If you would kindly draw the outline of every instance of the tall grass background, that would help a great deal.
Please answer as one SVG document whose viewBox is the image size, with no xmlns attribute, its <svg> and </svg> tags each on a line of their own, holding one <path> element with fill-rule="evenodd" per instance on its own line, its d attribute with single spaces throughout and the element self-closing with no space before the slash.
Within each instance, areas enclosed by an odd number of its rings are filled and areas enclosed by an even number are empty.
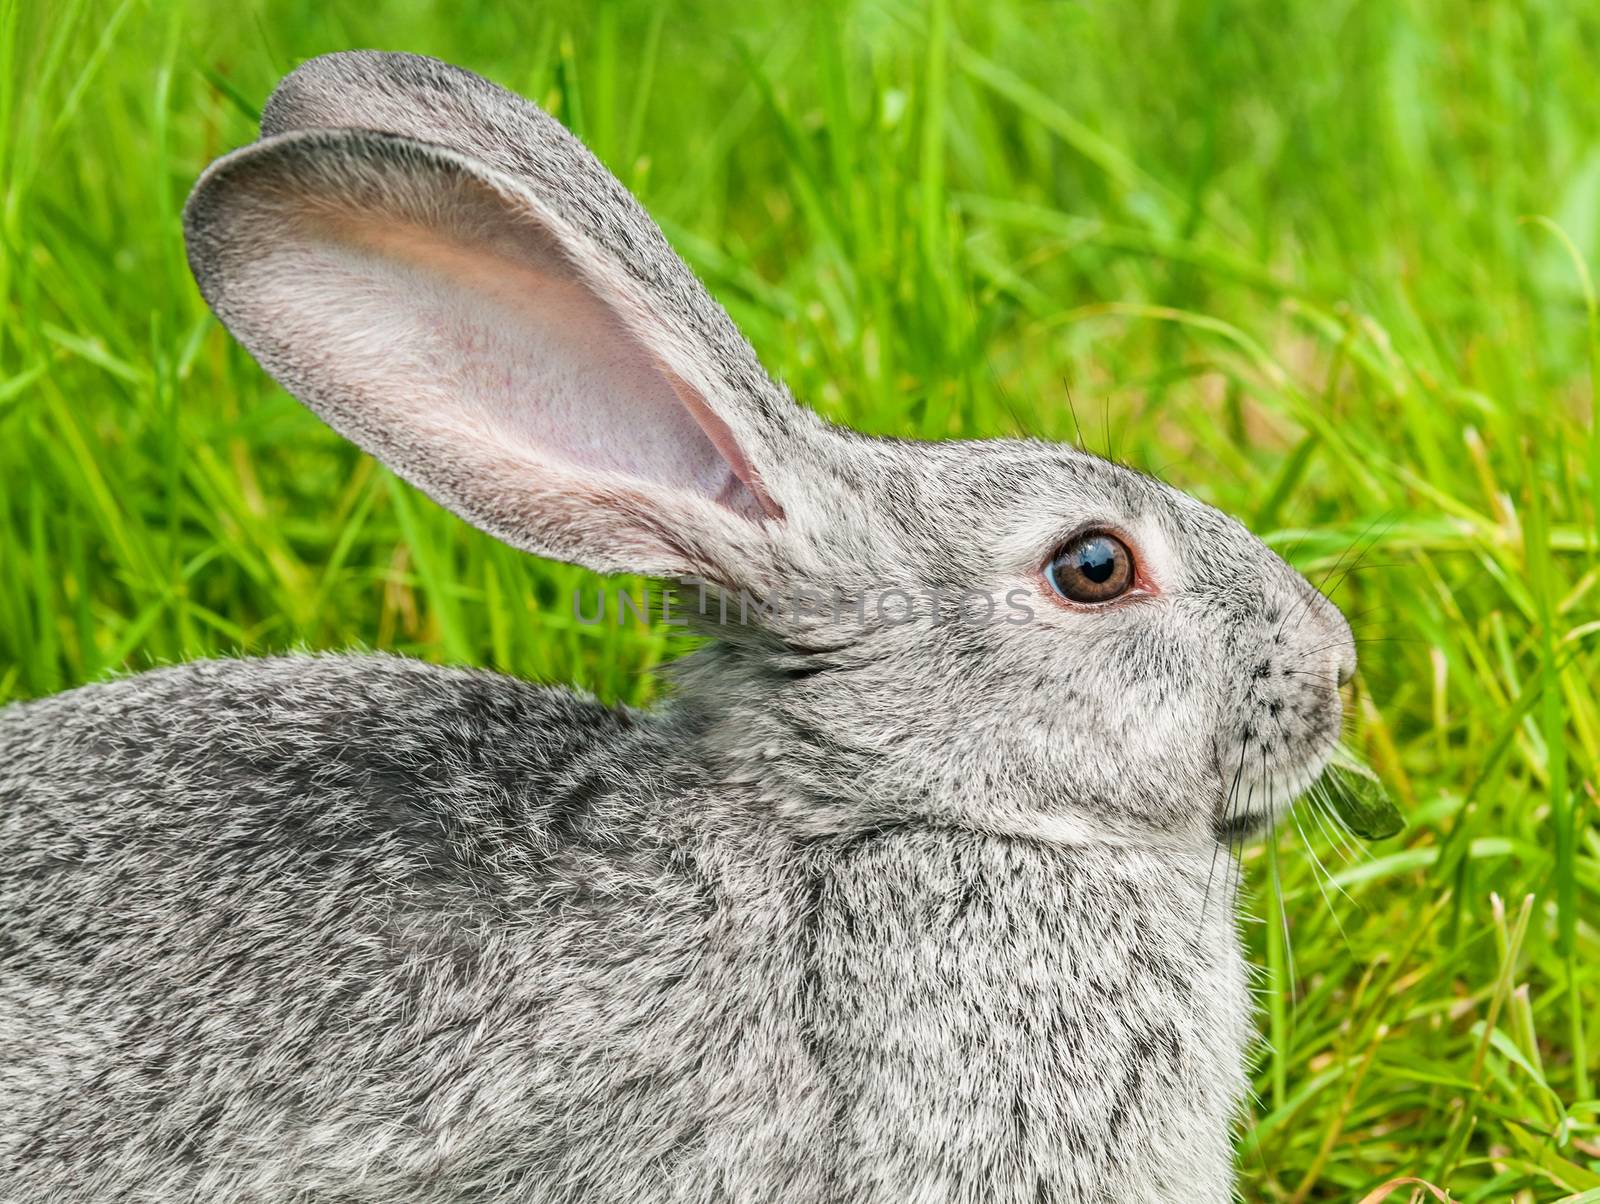
<svg viewBox="0 0 1600 1204">
<path fill-rule="evenodd" d="M 186 269 L 178 215 L 188 187 L 211 157 L 248 140 L 271 85 L 306 56 L 351 46 L 414 50 L 461 62 L 540 102 L 576 131 L 645 203 L 797 397 L 867 431 L 938 438 L 1029 432 L 1116 455 L 1238 515 L 1334 595 L 1362 641 L 1350 739 L 1403 803 L 1410 825 L 1400 838 L 1360 847 L 1308 806 L 1245 854 L 1246 938 L 1260 973 L 1262 1040 L 1239 1158 L 1247 1200 L 1354 1200 L 1396 1176 L 1422 1177 L 1462 1200 L 1599 1200 L 1600 852 L 1595 766 L 1600 749 L 1600 441 L 1590 412 L 1600 371 L 1600 326 L 1590 274 L 1600 247 L 1600 8 L 1535 0 L 1236 0 L 738 3 L 247 0 L 0 0 L 0 702 L 176 660 L 301 648 L 384 648 L 649 701 L 655 664 L 677 651 L 659 629 L 579 626 L 568 599 L 585 574 L 518 555 L 473 532 L 340 441 L 268 380 L 206 313 Z"/>
</svg>

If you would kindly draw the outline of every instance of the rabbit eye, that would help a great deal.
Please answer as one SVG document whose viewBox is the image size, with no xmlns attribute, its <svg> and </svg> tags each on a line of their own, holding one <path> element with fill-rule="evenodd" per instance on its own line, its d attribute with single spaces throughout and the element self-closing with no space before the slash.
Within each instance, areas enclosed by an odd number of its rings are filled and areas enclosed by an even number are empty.
<svg viewBox="0 0 1600 1204">
<path fill-rule="evenodd" d="M 1056 553 L 1046 567 L 1045 574 L 1052 587 L 1065 598 L 1078 603 L 1103 603 L 1121 596 L 1131 588 L 1135 576 L 1133 556 L 1127 546 L 1118 538 L 1107 533 L 1091 531 L 1076 537 Z"/>
</svg>

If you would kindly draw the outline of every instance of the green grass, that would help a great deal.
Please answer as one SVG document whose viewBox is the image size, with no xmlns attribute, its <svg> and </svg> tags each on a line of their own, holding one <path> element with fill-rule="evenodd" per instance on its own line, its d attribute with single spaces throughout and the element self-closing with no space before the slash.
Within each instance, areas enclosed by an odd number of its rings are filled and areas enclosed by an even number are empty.
<svg viewBox="0 0 1600 1204">
<path fill-rule="evenodd" d="M 579 627 L 566 598 L 583 573 L 530 560 L 475 534 L 341 443 L 267 380 L 206 313 L 185 269 L 178 212 L 202 165 L 245 140 L 271 84 L 304 56 L 359 45 L 424 51 L 468 65 L 541 102 L 574 128 L 641 197 L 799 398 L 864 430 L 935 437 L 1028 431 L 1111 451 L 1238 515 L 1334 593 L 1364 641 L 1353 741 L 1405 803 L 1410 829 L 1372 848 L 1349 849 L 1308 810 L 1247 856 L 1251 957 L 1265 968 L 1257 1101 L 1239 1157 L 1249 1200 L 1352 1200 L 1394 1175 L 1421 1175 L 1465 1200 L 1550 1200 L 1600 1188 L 1600 830 L 1595 768 L 1600 749 L 1600 439 L 1589 413 L 1600 375 L 1600 326 L 1588 277 L 1600 251 L 1600 9 L 1550 0 L 1044 2 L 676 5 L 164 0 L 0 0 L 0 700 L 39 695 L 126 669 L 208 655 L 364 645 L 583 685 L 610 697 L 644 702 L 668 645 L 657 631 Z"/>
</svg>

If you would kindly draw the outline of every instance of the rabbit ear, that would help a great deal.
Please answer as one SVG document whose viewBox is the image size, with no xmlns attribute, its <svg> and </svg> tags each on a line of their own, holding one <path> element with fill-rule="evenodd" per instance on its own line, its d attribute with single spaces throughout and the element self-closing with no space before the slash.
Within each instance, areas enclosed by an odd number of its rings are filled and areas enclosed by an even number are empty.
<svg viewBox="0 0 1600 1204">
<path fill-rule="evenodd" d="M 570 229 L 593 245 L 658 303 L 658 310 L 702 355 L 741 404 L 725 418 L 742 439 L 783 448 L 794 425 L 818 426 L 810 411 L 799 411 L 765 373 L 747 341 L 668 244 L 654 222 L 622 184 L 567 129 L 537 106 L 469 71 L 422 55 L 350 50 L 310 59 L 284 79 L 269 99 L 262 116 L 263 137 L 310 129 L 361 129 L 397 135 L 446 148 L 517 181 Z"/>
<path fill-rule="evenodd" d="M 603 570 L 699 576 L 744 585 L 772 559 L 785 525 L 784 491 L 815 475 L 799 471 L 792 452 L 818 424 L 765 376 L 748 346 L 630 197 L 572 138 L 536 109 L 510 99 L 536 116 L 529 131 L 502 127 L 500 136 L 528 136 L 515 175 L 450 147 L 363 129 L 303 128 L 277 134 L 218 161 L 199 182 L 184 215 L 191 265 L 208 303 L 265 368 L 334 427 L 466 519 L 516 547 Z M 487 141 L 481 115 L 465 128 Z"/>
</svg>

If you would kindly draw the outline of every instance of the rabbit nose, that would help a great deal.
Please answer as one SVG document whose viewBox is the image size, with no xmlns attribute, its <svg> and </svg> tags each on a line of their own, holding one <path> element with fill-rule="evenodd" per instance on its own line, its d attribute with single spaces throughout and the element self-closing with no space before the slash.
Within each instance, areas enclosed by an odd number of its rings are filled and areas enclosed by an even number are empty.
<svg viewBox="0 0 1600 1204">
<path fill-rule="evenodd" d="M 1338 684 L 1342 687 L 1348 684 L 1354 677 L 1358 665 L 1353 642 L 1346 647 L 1341 649 L 1337 675 Z"/>
</svg>

